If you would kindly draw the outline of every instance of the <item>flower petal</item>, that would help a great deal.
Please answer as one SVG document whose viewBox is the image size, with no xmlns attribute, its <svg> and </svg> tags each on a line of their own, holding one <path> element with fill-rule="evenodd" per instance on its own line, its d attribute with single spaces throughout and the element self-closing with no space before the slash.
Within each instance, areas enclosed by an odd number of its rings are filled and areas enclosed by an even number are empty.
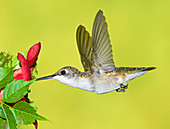
<svg viewBox="0 0 170 129">
<path fill-rule="evenodd" d="M 16 69 L 13 71 L 14 77 L 18 75 L 18 74 L 22 74 L 22 72 L 21 68 L 17 68 L 19 69 Z"/>
<path fill-rule="evenodd" d="M 29 64 L 30 67 L 33 66 L 33 65 L 36 61 L 41 48 L 41 43 L 40 42 L 36 44 L 31 47 L 28 52 L 27 56 L 27 60 Z"/>
<path fill-rule="evenodd" d="M 15 76 L 14 77 L 13 79 L 19 80 L 24 79 L 22 75 L 23 74 L 19 74 Z"/>
<path fill-rule="evenodd" d="M 17 59 L 21 62 L 21 67 L 22 65 L 21 69 L 22 71 L 22 75 L 25 81 L 29 81 L 31 79 L 31 75 L 29 66 L 28 62 L 22 54 L 18 53 Z"/>
</svg>

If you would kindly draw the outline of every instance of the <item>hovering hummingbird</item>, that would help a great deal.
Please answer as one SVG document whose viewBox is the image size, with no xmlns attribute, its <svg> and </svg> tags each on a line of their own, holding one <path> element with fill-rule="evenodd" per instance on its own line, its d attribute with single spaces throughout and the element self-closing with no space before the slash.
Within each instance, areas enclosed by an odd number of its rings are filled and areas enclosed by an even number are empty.
<svg viewBox="0 0 170 129">
<path fill-rule="evenodd" d="M 81 25 L 77 28 L 76 38 L 79 51 L 81 57 L 81 61 L 85 71 L 81 72 L 77 69 L 73 67 L 69 66 L 64 67 L 59 70 L 54 74 L 40 78 L 36 79 L 39 80 L 48 79 L 52 79 L 60 81 L 60 82 L 70 86 L 99 94 L 102 94 L 116 90 L 118 92 L 124 92 L 127 87 L 127 82 L 146 73 L 148 71 L 155 69 L 155 67 L 115 67 L 113 60 L 112 49 L 108 32 L 106 20 L 101 10 L 99 10 L 96 16 L 94 21 L 92 33 L 92 38 L 90 35 L 88 31 L 86 31 L 85 27 Z"/>
</svg>

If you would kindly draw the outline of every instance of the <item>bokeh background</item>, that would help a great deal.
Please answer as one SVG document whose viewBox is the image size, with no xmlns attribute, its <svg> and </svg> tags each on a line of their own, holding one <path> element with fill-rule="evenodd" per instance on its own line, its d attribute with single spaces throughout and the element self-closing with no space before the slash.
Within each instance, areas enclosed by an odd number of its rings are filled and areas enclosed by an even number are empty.
<svg viewBox="0 0 170 129">
<path fill-rule="evenodd" d="M 85 25 L 90 34 L 92 31 L 92 25 L 96 14 L 99 9 L 103 9 L 109 28 L 109 32 L 113 48 L 113 55 L 116 66 L 156 66 L 157 69 L 129 82 L 129 89 L 124 93 L 111 92 L 103 95 L 97 95 L 93 93 L 69 87 L 54 80 L 35 82 L 31 87 L 30 97 L 38 107 L 38 113 L 48 118 L 51 122 L 39 121 L 39 129 L 170 129 L 170 74 L 169 76 L 170 69 L 170 0 L 164 0 L 90 0 L 83 1 L 77 0 L 63 1 L 53 0 L 12 0 L 4 1 L 0 0 L 0 50 L 9 51 L 16 56 L 18 52 L 24 52 L 28 50 L 30 46 L 40 41 L 42 46 L 38 61 L 38 65 L 39 77 L 46 75 L 52 74 L 62 67 L 69 65 L 77 68 L 83 71 L 76 43 L 76 30 L 79 24 Z M 24 129 L 34 129 L 32 125 L 27 126 L 20 126 Z"/>
</svg>

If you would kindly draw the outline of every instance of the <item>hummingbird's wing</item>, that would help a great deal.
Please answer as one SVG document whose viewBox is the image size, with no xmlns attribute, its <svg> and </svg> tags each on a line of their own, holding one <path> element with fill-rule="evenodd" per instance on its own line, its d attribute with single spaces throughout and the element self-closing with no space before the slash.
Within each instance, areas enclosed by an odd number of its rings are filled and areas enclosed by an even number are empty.
<svg viewBox="0 0 170 129">
<path fill-rule="evenodd" d="M 91 37 L 90 37 L 88 32 L 86 30 L 84 26 L 80 25 L 77 29 L 77 30 L 76 36 L 77 44 L 81 58 L 81 61 L 85 71 L 91 71 L 91 64 L 92 66 L 91 61 L 91 51 L 92 53 L 91 49 L 92 45 L 92 41 Z"/>
<path fill-rule="evenodd" d="M 113 61 L 112 48 L 109 36 L 107 26 L 108 28 L 105 17 L 103 16 L 103 12 L 100 10 L 99 10 L 95 18 L 93 26 L 92 35 L 92 61 L 95 63 L 92 63 L 91 69 L 95 71 L 100 71 L 104 72 L 111 71 L 115 70 L 115 66 Z"/>
<path fill-rule="evenodd" d="M 100 9 L 96 16 L 93 26 L 92 39 L 89 34 L 86 30 L 84 26 L 80 25 L 77 30 L 76 37 L 78 47 L 80 55 L 81 55 L 81 61 L 85 71 L 98 72 L 104 72 L 111 71 L 115 70 L 112 53 L 112 48 L 107 28 L 107 24 L 103 15 L 103 13 Z"/>
</svg>

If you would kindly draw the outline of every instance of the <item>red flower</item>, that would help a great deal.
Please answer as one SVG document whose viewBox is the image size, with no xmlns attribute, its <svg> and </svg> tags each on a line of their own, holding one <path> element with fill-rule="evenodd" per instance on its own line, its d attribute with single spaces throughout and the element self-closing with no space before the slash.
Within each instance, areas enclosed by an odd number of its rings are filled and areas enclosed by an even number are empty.
<svg viewBox="0 0 170 129">
<path fill-rule="evenodd" d="M 21 66 L 22 76 L 25 81 L 29 81 L 31 79 L 30 70 L 28 62 L 22 54 L 18 53 L 17 59 L 18 59 L 21 63 L 22 68 Z"/>
<path fill-rule="evenodd" d="M 33 66 L 33 65 L 36 61 L 41 48 L 41 43 L 40 42 L 36 44 L 29 49 L 27 56 L 27 60 L 29 64 L 30 67 Z"/>
<path fill-rule="evenodd" d="M 21 66 L 23 67 L 17 69 L 13 71 L 14 77 L 13 79 L 19 80 L 24 79 L 26 81 L 28 81 L 32 79 L 32 74 L 33 66 L 36 61 L 41 48 L 41 44 L 40 42 L 32 46 L 29 50 L 27 55 L 27 59 L 25 59 L 25 58 L 22 54 L 18 53 L 17 59 L 21 62 Z M 2 101 L 2 96 L 4 88 L 1 88 L 0 91 L 0 101 Z M 25 98 L 21 99 L 23 100 L 19 100 L 21 101 L 25 101 Z"/>
<path fill-rule="evenodd" d="M 18 80 L 25 79 L 23 80 L 28 81 L 32 79 L 32 68 L 37 59 L 39 53 L 41 48 L 41 44 L 40 42 L 32 46 L 29 50 L 27 55 L 27 59 L 25 59 L 25 58 L 22 54 L 18 53 L 17 59 L 21 62 L 21 65 L 22 67 L 18 69 L 14 70 L 13 75 L 14 73 L 14 79 Z"/>
</svg>

